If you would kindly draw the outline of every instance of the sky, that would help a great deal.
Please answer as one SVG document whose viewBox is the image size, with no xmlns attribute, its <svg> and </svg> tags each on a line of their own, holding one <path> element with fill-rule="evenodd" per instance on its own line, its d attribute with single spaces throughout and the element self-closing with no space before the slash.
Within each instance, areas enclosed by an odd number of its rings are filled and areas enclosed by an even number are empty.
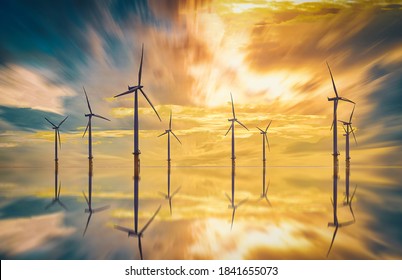
<svg viewBox="0 0 402 280">
<path fill-rule="evenodd" d="M 85 86 L 94 113 L 110 118 L 111 123 L 98 118 L 93 120 L 94 161 L 96 166 L 115 167 L 131 166 L 133 146 L 133 96 L 112 98 L 137 82 L 142 43 L 144 47 L 142 82 L 146 93 L 162 118 L 161 123 L 144 99 L 140 95 L 140 147 L 142 164 L 152 166 L 166 165 L 167 137 L 157 137 L 167 129 L 171 110 L 173 115 L 173 130 L 183 145 L 172 139 L 172 164 L 181 166 L 230 165 L 231 135 L 225 136 L 231 116 L 230 94 L 232 93 L 237 117 L 249 130 L 236 125 L 236 156 L 238 165 L 260 165 L 262 157 L 262 139 L 256 127 L 265 128 L 272 119 L 268 133 L 270 149 L 267 153 L 268 166 L 331 166 L 332 138 L 331 128 L 333 104 L 326 99 L 334 94 L 326 62 L 330 65 L 339 94 L 356 102 L 353 119 L 358 145 L 351 145 L 352 164 L 401 166 L 402 158 L 402 5 L 396 1 L 368 2 L 337 1 L 323 2 L 289 1 L 103 1 L 12 1 L 4 0 L 0 14 L 0 167 L 45 167 L 53 165 L 54 132 L 44 117 L 56 123 L 69 116 L 61 128 L 62 148 L 59 157 L 61 166 L 87 167 L 87 138 L 82 137 L 87 121 L 84 115 L 88 111 L 83 90 Z M 338 119 L 348 120 L 353 107 L 342 101 L 338 109 Z M 343 127 L 338 123 L 340 162 L 345 161 Z"/>
</svg>

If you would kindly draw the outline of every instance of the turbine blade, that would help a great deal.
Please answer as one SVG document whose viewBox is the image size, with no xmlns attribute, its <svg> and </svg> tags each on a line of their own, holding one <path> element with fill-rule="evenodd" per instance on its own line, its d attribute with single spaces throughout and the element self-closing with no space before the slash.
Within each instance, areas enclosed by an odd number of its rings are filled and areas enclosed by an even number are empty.
<svg viewBox="0 0 402 280">
<path fill-rule="evenodd" d="M 108 205 L 104 206 L 103 206 L 92 210 L 93 214 L 94 213 L 100 212 L 108 209 L 111 207 Z"/>
<path fill-rule="evenodd" d="M 142 44 L 142 48 L 141 57 L 140 66 L 138 76 L 138 85 L 141 85 L 142 68 L 143 62 L 144 46 L 144 45 L 145 44 Z"/>
<path fill-rule="evenodd" d="M 139 236 L 138 239 L 138 243 L 140 255 L 141 260 L 143 260 L 142 243 L 141 245 L 141 236 Z"/>
<path fill-rule="evenodd" d="M 231 229 L 232 229 L 234 221 L 235 214 L 236 208 L 233 208 L 232 215 L 231 225 Z"/>
<path fill-rule="evenodd" d="M 177 137 L 173 131 L 171 131 L 172 135 L 177 139 L 180 144 L 182 144 L 178 137 Z"/>
<path fill-rule="evenodd" d="M 231 199 L 227 193 L 225 193 L 225 195 L 229 201 L 231 203 L 232 203 Z"/>
<path fill-rule="evenodd" d="M 112 121 L 111 120 L 105 117 L 95 114 L 92 116 L 97 117 L 108 121 Z"/>
<path fill-rule="evenodd" d="M 329 70 L 332 82 L 334 91 L 336 95 L 336 97 L 339 97 L 337 91 L 333 77 L 332 72 L 328 63 L 329 62 L 326 62 L 328 69 Z"/>
<path fill-rule="evenodd" d="M 257 127 L 255 127 L 263 133 L 265 133 L 261 128 Z"/>
<path fill-rule="evenodd" d="M 60 197 L 61 185 L 61 180 L 59 183 L 59 187 L 57 197 L 58 199 Z"/>
<path fill-rule="evenodd" d="M 144 232 L 154 219 L 155 217 L 158 213 L 160 211 L 161 205 L 160 205 L 154 214 L 146 224 L 140 232 L 140 235 Z"/>
<path fill-rule="evenodd" d="M 122 96 L 133 92 L 137 90 L 138 88 L 136 87 L 134 87 L 122 93 L 115 95 L 114 98 Z"/>
<path fill-rule="evenodd" d="M 86 97 L 87 104 L 90 112 L 92 115 L 92 111 L 89 101 L 85 88 L 83 87 L 84 92 Z"/>
<path fill-rule="evenodd" d="M 172 215 L 172 196 L 169 200 L 169 203 L 170 215 Z"/>
<path fill-rule="evenodd" d="M 89 225 L 90 220 L 92 216 L 92 212 L 90 212 L 88 217 L 87 221 L 83 234 L 84 237 L 86 233 Z"/>
<path fill-rule="evenodd" d="M 45 208 L 45 210 L 49 209 L 52 205 L 55 205 L 53 204 L 57 201 L 55 200 L 52 201 L 52 202 L 48 204 Z"/>
<path fill-rule="evenodd" d="M 232 128 L 233 124 L 234 123 L 232 123 L 225 135 L 226 136 Z"/>
<path fill-rule="evenodd" d="M 348 134 L 347 130 L 346 130 L 344 125 L 342 126 L 346 134 Z"/>
<path fill-rule="evenodd" d="M 89 206 L 89 201 L 84 191 L 82 191 L 82 192 L 87 203 Z"/>
<path fill-rule="evenodd" d="M 238 207 L 243 204 L 249 199 L 247 198 L 245 199 L 244 199 L 237 204 L 237 208 Z"/>
<path fill-rule="evenodd" d="M 332 239 L 329 249 L 327 253 L 327 258 L 331 250 L 336 236 L 338 230 L 338 226 L 337 224 L 332 238 Z"/>
<path fill-rule="evenodd" d="M 68 209 L 64 203 L 62 203 L 59 199 L 58 201 L 59 205 L 67 211 L 68 211 Z"/>
<path fill-rule="evenodd" d="M 350 128 L 356 144 L 357 146 L 357 142 L 356 137 L 354 131 L 354 130 L 350 124 L 349 126 Z"/>
<path fill-rule="evenodd" d="M 89 119 L 86 127 L 86 128 L 82 137 L 84 137 L 88 129 L 89 125 Z"/>
<path fill-rule="evenodd" d="M 61 139 L 59 129 L 57 129 L 58 140 L 60 149 L 61 149 Z"/>
<path fill-rule="evenodd" d="M 140 92 L 141 91 L 143 95 L 151 106 L 154 111 L 159 119 L 161 121 L 162 121 L 159 115 L 149 99 L 143 90 L 140 88 Z"/>
<path fill-rule="evenodd" d="M 271 124 L 272 120 L 271 120 L 266 129 L 265 131 L 266 133 Z"/>
<path fill-rule="evenodd" d="M 349 204 L 349 208 L 351 212 L 353 218 L 353 222 L 354 224 L 356 220 L 355 217 L 353 209 L 351 203 Z"/>
<path fill-rule="evenodd" d="M 332 131 L 334 124 L 334 120 L 331 125 L 330 131 Z"/>
<path fill-rule="evenodd" d="M 158 192 L 161 196 L 166 197 L 168 195 L 162 192 L 158 191 Z"/>
<path fill-rule="evenodd" d="M 272 207 L 272 205 L 269 200 L 267 196 L 265 196 L 265 198 L 269 206 Z"/>
<path fill-rule="evenodd" d="M 342 223 L 339 224 L 339 227 L 345 227 L 355 223 L 355 221 L 353 220 L 351 221 L 349 221 Z"/>
<path fill-rule="evenodd" d="M 50 120 L 45 117 L 44 117 L 54 128 L 58 127 L 50 121 Z"/>
<path fill-rule="evenodd" d="M 232 95 L 230 92 L 231 100 L 232 110 L 233 118 L 235 119 L 236 118 L 235 115 L 234 103 L 233 100 Z"/>
<path fill-rule="evenodd" d="M 134 234 L 134 231 L 133 230 L 122 226 L 116 225 L 114 225 L 114 228 L 121 231 L 131 234 Z"/>
<path fill-rule="evenodd" d="M 165 132 L 161 134 L 157 137 L 160 137 L 168 133 L 169 132 Z"/>
<path fill-rule="evenodd" d="M 356 185 L 353 193 L 351 197 L 351 201 L 352 201 L 355 195 L 357 187 L 357 185 Z"/>
<path fill-rule="evenodd" d="M 170 111 L 170 117 L 169 126 L 169 130 L 171 130 L 172 118 L 172 111 Z"/>
<path fill-rule="evenodd" d="M 352 119 L 354 112 L 355 108 L 355 104 L 354 104 L 352 112 L 350 116 L 349 123 L 352 123 Z"/>
<path fill-rule="evenodd" d="M 268 134 L 264 134 L 264 135 L 265 136 L 268 146 L 270 152 L 270 148 L 269 141 L 267 135 Z"/>
<path fill-rule="evenodd" d="M 179 187 L 171 196 L 172 198 L 180 191 L 181 187 Z"/>
<path fill-rule="evenodd" d="M 240 122 L 241 121 L 236 120 L 237 124 L 238 123 L 246 129 L 248 130 L 248 129 L 245 125 Z"/>
<path fill-rule="evenodd" d="M 339 100 L 345 101 L 350 103 L 355 104 L 355 102 L 349 99 L 342 97 L 340 97 Z"/>
<path fill-rule="evenodd" d="M 58 127 L 60 127 L 68 117 L 67 115 L 59 124 Z"/>
</svg>

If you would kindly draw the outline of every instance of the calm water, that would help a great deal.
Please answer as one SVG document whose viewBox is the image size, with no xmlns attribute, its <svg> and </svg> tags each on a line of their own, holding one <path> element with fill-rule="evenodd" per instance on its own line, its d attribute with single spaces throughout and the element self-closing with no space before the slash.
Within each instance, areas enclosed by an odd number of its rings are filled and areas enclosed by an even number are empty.
<svg viewBox="0 0 402 280">
<path fill-rule="evenodd" d="M 350 178 L 350 197 L 354 193 L 352 203 L 344 205 L 346 182 L 345 170 L 341 167 L 337 187 L 337 204 L 336 217 L 340 225 L 337 229 L 327 224 L 334 222 L 332 168 L 267 167 L 264 173 L 263 167 L 236 167 L 232 176 L 232 167 L 202 167 L 198 168 L 172 167 L 169 175 L 167 167 L 142 167 L 139 183 L 138 231 L 142 229 L 160 206 L 159 212 L 143 233 L 142 246 L 143 259 L 402 259 L 402 168 L 352 168 Z M 95 166 L 92 181 L 89 181 L 88 170 L 65 168 L 59 170 L 55 192 L 55 175 L 52 169 L 0 169 L 0 216 L 0 254 L 2 259 L 140 259 L 138 239 L 114 228 L 116 224 L 130 229 L 134 227 L 133 173 L 132 169 L 102 169 Z M 96 211 L 91 215 L 86 211 L 88 204 L 83 194 L 89 199 L 89 186 L 92 183 L 91 207 Z M 336 233 L 331 251 L 329 249 L 336 229 Z M 170 179 L 170 192 L 167 187 Z"/>
</svg>

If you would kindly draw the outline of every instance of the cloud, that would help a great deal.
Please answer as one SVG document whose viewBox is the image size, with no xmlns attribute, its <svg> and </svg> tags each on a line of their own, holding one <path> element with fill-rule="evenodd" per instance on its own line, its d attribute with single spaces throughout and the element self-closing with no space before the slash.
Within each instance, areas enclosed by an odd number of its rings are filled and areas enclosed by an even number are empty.
<svg viewBox="0 0 402 280">
<path fill-rule="evenodd" d="M 74 96 L 75 94 L 69 87 L 57 85 L 51 82 L 53 74 L 47 70 L 43 69 L 38 69 L 28 68 L 17 65 L 9 65 L 6 67 L 0 68 L 0 84 L 1 104 L 10 107 L 22 107 L 29 108 L 61 114 L 63 114 L 65 110 L 63 104 L 63 98 Z"/>
</svg>

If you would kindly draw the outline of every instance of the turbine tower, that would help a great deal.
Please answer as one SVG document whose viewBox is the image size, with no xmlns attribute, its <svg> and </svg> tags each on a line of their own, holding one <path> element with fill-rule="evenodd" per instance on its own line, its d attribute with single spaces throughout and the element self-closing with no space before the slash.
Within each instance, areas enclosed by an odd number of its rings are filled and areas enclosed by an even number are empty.
<svg viewBox="0 0 402 280">
<path fill-rule="evenodd" d="M 167 134 L 168 138 L 168 156 L 167 160 L 170 164 L 171 159 L 170 156 L 170 134 L 172 134 L 177 140 L 180 144 L 182 144 L 178 137 L 175 134 L 172 130 L 172 112 L 170 112 L 170 118 L 169 125 L 169 129 L 165 130 L 166 131 L 158 136 L 159 137 L 160 137 L 166 134 Z"/>
<path fill-rule="evenodd" d="M 161 119 L 159 115 L 150 100 L 145 93 L 143 89 L 144 86 L 141 83 L 142 69 L 144 49 L 144 45 L 142 43 L 142 49 L 141 58 L 138 76 L 138 84 L 135 86 L 128 86 L 128 90 L 113 97 L 118 97 L 126 95 L 132 93 L 134 94 L 134 106 L 133 104 L 134 110 L 134 151 L 133 153 L 134 157 L 134 161 L 135 175 L 138 176 L 139 164 L 139 157 L 140 153 L 139 144 L 139 133 L 138 110 L 138 91 L 140 91 L 152 108 L 161 122 Z"/>
<path fill-rule="evenodd" d="M 262 141 L 263 153 L 263 159 L 262 159 L 265 164 L 266 159 L 265 142 L 266 140 L 268 147 L 268 148 L 270 152 L 269 140 L 268 142 L 267 132 L 269 128 L 272 121 L 273 120 L 271 120 L 265 130 L 263 130 L 258 127 L 256 128 L 260 130 L 260 134 L 262 135 L 263 143 Z"/>
<path fill-rule="evenodd" d="M 60 125 L 55 125 L 55 124 L 45 117 L 46 121 L 50 123 L 55 132 L 55 139 L 54 137 L 55 145 L 55 168 L 57 171 L 58 167 L 58 143 L 61 150 L 61 140 L 60 133 L 59 129 L 60 127 L 68 117 L 67 115 L 59 124 Z"/>
<path fill-rule="evenodd" d="M 333 120 L 332 124 L 331 129 L 333 128 L 333 158 L 334 174 L 338 174 L 337 166 L 338 168 L 338 154 L 339 156 L 337 141 L 337 113 L 338 101 L 345 101 L 350 103 L 355 104 L 354 102 L 346 98 L 342 97 L 338 95 L 337 91 L 333 77 L 330 67 L 328 63 L 326 63 L 331 77 L 333 88 L 335 93 L 335 97 L 328 98 L 328 101 L 333 101 L 334 103 L 333 116 Z"/>
<path fill-rule="evenodd" d="M 236 122 L 248 130 L 248 128 L 239 121 L 237 119 L 235 113 L 234 105 L 232 95 L 230 92 L 232 108 L 232 119 L 228 119 L 229 122 L 231 122 L 231 124 L 228 130 L 225 135 L 225 136 L 230 132 L 228 131 L 232 130 L 232 151 L 232 155 L 231 160 L 232 158 L 232 164 L 234 164 L 236 158 L 235 155 L 235 136 L 234 132 L 235 128 L 235 122 Z"/>
<path fill-rule="evenodd" d="M 353 109 L 348 122 L 340 120 L 338 121 L 340 122 L 344 125 L 343 126 L 345 133 L 344 135 L 346 140 L 346 167 L 348 168 L 350 165 L 350 151 L 349 138 L 350 134 L 352 134 L 354 138 L 356 144 L 357 146 L 357 141 L 354 132 L 355 129 L 352 126 L 352 119 L 354 112 L 355 108 L 355 104 L 353 107 Z"/>
<path fill-rule="evenodd" d="M 89 111 L 89 113 L 84 115 L 86 116 L 84 117 L 88 117 L 88 122 L 86 128 L 82 137 L 84 137 L 87 131 L 88 131 L 89 135 L 88 136 L 88 158 L 91 164 L 93 158 L 92 149 L 92 117 L 95 117 L 109 121 L 111 120 L 104 117 L 93 113 L 90 104 L 87 94 L 84 87 L 83 87 Z"/>
</svg>

